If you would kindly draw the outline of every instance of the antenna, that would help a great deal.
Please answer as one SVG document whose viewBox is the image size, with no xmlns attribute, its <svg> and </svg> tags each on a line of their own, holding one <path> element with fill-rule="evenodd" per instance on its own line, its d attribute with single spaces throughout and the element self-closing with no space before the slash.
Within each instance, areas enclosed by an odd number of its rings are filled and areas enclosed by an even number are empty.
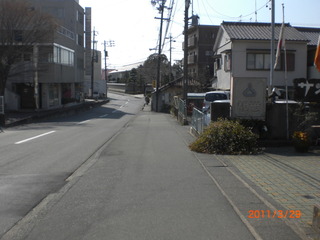
<svg viewBox="0 0 320 240">
<path fill-rule="evenodd" d="M 191 1 L 192 5 L 192 17 L 194 14 L 194 8 L 193 1 Z"/>
<path fill-rule="evenodd" d="M 257 1 L 255 0 L 255 22 L 257 22 Z"/>
</svg>

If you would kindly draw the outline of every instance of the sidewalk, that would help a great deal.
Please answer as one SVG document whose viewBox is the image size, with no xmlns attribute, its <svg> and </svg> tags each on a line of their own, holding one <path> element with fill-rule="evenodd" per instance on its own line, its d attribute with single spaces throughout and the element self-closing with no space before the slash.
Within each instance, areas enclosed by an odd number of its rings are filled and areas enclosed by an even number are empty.
<svg viewBox="0 0 320 240">
<path fill-rule="evenodd" d="M 223 167 L 229 168 L 230 172 L 241 178 L 250 186 L 253 192 L 258 191 L 264 202 L 267 206 L 265 209 L 258 209 L 246 208 L 243 212 L 244 215 L 249 210 L 260 210 L 260 216 L 263 210 L 269 210 L 275 211 L 282 210 L 286 212 L 298 212 L 301 216 L 291 219 L 283 219 L 294 228 L 301 234 L 313 239 L 316 235 L 320 240 L 320 228 L 317 235 L 312 227 L 313 213 L 315 205 L 320 206 L 320 146 L 313 146 L 308 153 L 296 153 L 293 147 L 282 146 L 280 147 L 267 147 L 261 155 L 223 155 L 195 154 L 203 164 L 205 168 L 215 176 L 221 174 Z M 212 170 L 212 166 L 220 168 L 216 171 Z M 220 179 L 222 186 L 225 177 Z M 195 138 L 187 140 L 190 144 Z M 263 220 L 261 215 L 258 220 Z M 274 207 L 270 210 L 270 205 Z"/>
<path fill-rule="evenodd" d="M 318 146 L 308 153 L 302 154 L 297 154 L 292 147 L 283 147 L 279 148 L 267 148 L 263 155 L 243 156 L 220 155 L 215 157 L 226 164 L 233 166 L 244 176 L 250 181 L 257 186 L 271 198 L 279 204 L 283 209 L 297 211 L 301 211 L 301 218 L 297 218 L 301 226 L 307 234 L 313 232 L 309 230 L 312 223 L 314 205 L 320 205 L 320 150 Z"/>
</svg>

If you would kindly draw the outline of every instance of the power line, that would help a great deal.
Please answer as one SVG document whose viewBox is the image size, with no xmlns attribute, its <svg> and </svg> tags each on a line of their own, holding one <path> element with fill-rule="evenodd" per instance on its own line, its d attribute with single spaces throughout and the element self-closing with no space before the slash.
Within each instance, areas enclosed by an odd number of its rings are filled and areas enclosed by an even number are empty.
<svg viewBox="0 0 320 240">
<path fill-rule="evenodd" d="M 216 16 L 214 17 L 221 19 L 226 19 L 224 18 L 233 19 L 239 19 L 248 17 L 254 15 L 259 11 L 266 7 L 270 2 L 272 0 L 267 0 L 267 2 L 257 9 L 252 12 L 248 14 L 242 14 L 239 16 L 230 16 L 222 13 L 218 11 L 209 4 L 208 0 L 204 3 L 204 1 L 203 0 L 201 1 L 207 14 L 207 16 L 210 20 L 212 23 L 212 18 L 211 20 L 210 15 L 207 10 L 208 7 L 214 12 L 219 15 L 220 15 L 220 17 Z M 200 10 L 200 7 L 199 8 Z"/>
</svg>

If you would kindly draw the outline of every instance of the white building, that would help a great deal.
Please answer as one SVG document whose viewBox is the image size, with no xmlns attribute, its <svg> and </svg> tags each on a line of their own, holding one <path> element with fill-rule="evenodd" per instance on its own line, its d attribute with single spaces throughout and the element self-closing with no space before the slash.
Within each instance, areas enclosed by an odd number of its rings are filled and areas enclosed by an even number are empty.
<svg viewBox="0 0 320 240">
<path fill-rule="evenodd" d="M 214 47 L 215 57 L 215 68 L 216 78 L 212 86 L 217 89 L 230 89 L 231 85 L 232 79 L 237 78 L 265 78 L 269 84 L 270 78 L 270 62 L 271 23 L 223 22 L 220 27 Z M 297 78 L 307 78 L 307 44 L 309 41 L 306 36 L 290 25 L 286 23 L 285 28 L 285 37 L 287 53 L 287 72 L 288 86 L 293 87 L 293 80 Z M 284 88 L 285 84 L 285 75 L 284 52 L 282 51 L 279 64 L 274 72 L 272 86 Z M 275 35 L 276 39 L 275 46 L 277 45 L 281 24 L 276 24 L 275 29 Z"/>
</svg>

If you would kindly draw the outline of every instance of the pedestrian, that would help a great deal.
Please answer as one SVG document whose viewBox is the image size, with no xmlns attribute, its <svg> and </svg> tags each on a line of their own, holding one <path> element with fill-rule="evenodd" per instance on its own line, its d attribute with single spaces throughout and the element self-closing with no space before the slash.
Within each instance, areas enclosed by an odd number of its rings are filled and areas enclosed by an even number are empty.
<svg viewBox="0 0 320 240">
<path fill-rule="evenodd" d="M 146 95 L 145 98 L 146 105 L 148 105 L 150 101 L 150 99 L 148 95 Z"/>
</svg>

